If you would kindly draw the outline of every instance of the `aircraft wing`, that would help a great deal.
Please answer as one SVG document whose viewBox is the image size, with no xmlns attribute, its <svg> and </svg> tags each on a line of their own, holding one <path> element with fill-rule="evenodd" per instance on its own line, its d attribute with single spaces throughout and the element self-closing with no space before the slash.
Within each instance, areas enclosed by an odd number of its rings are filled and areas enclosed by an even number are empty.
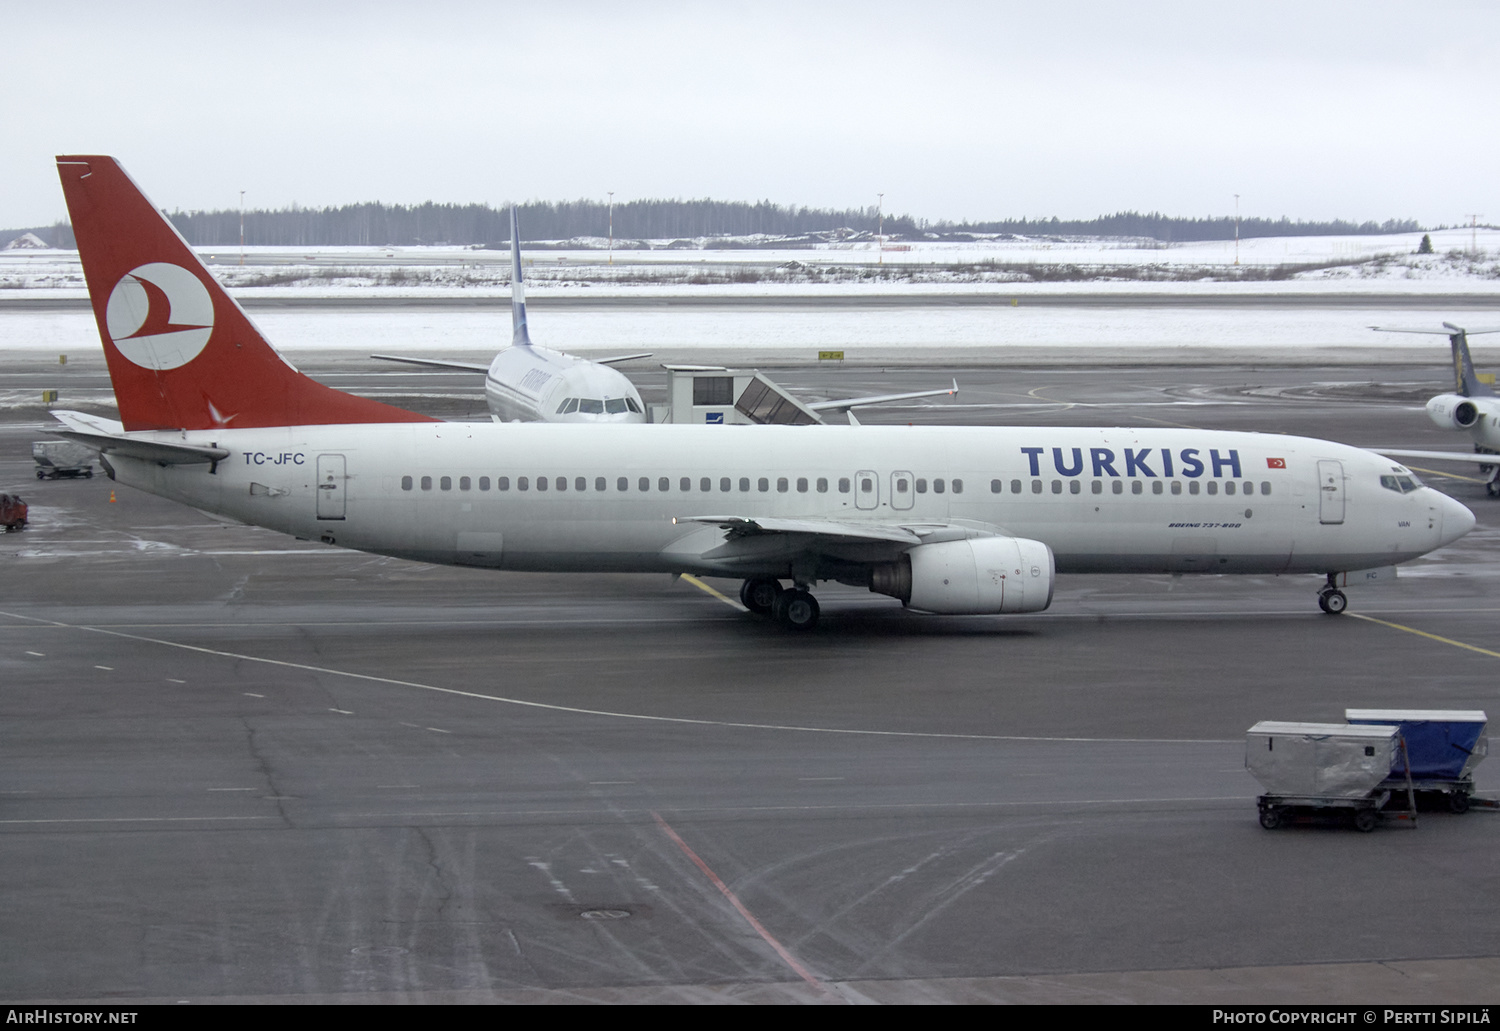
<svg viewBox="0 0 1500 1031">
<path fill-rule="evenodd" d="M 817 520 L 806 520 L 760 517 L 753 518 L 728 515 L 677 517 L 675 523 L 692 522 L 711 524 L 728 531 L 727 539 L 732 540 L 739 538 L 772 534 L 799 535 L 833 541 L 876 541 L 915 545 L 922 542 L 922 537 L 905 527 Z"/>
<path fill-rule="evenodd" d="M 80 442 L 105 454 L 118 454 L 168 465 L 191 464 L 212 464 L 227 458 L 231 452 L 223 448 L 153 440 L 135 436 L 127 436 L 121 423 L 81 413 L 68 411 L 52 411 L 54 415 L 67 429 L 47 431 L 55 435 Z"/>
<path fill-rule="evenodd" d="M 595 359 L 591 359 L 595 364 L 604 365 L 609 365 L 636 359 L 642 359 L 652 357 L 652 353 L 647 352 L 645 353 L 636 353 Z"/>
<path fill-rule="evenodd" d="M 1429 461 L 1448 461 L 1467 464 L 1491 465 L 1500 463 L 1500 456 L 1479 452 L 1446 452 L 1377 448 L 1366 448 L 1377 454 L 1400 458 L 1413 458 Z"/>
<path fill-rule="evenodd" d="M 371 358 L 423 366 L 484 374 L 488 372 L 489 365 L 441 360 L 416 358 L 376 354 L 371 354 Z"/>
<path fill-rule="evenodd" d="M 951 387 L 914 392 L 843 399 L 806 404 L 807 408 L 815 412 L 831 411 L 839 412 L 858 407 L 937 396 L 956 396 L 958 390 L 955 378 Z"/>
</svg>

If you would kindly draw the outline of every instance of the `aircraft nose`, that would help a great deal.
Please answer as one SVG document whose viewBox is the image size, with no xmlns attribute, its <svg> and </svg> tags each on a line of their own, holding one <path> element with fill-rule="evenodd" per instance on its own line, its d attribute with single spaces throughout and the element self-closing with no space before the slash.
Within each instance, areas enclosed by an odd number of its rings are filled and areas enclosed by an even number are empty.
<svg viewBox="0 0 1500 1031">
<path fill-rule="evenodd" d="M 1441 517 L 1440 530 L 1440 546 L 1449 544 L 1459 539 L 1471 531 L 1476 523 L 1476 517 L 1467 507 L 1448 496 L 1440 494 L 1438 509 Z"/>
</svg>

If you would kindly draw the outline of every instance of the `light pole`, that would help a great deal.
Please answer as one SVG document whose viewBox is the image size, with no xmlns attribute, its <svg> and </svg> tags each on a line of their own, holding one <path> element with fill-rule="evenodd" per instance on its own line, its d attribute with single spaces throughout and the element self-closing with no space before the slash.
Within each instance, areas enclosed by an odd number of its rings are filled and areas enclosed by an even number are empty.
<svg viewBox="0 0 1500 1031">
<path fill-rule="evenodd" d="M 878 202 L 878 228 L 877 232 L 878 264 L 883 266 L 883 192 L 877 194 Z"/>
<path fill-rule="evenodd" d="M 613 191 L 608 191 L 609 203 L 609 231 L 608 264 L 612 266 L 613 228 L 612 229 Z"/>
<path fill-rule="evenodd" d="M 245 190 L 240 190 L 240 254 L 239 263 L 240 267 L 244 267 L 244 248 L 245 244 L 244 223 L 244 202 Z"/>
<path fill-rule="evenodd" d="M 1240 235 L 1240 194 L 1234 194 L 1236 204 L 1235 241 L 1235 259 L 1234 263 L 1237 267 L 1240 263 L 1239 253 Z"/>
</svg>

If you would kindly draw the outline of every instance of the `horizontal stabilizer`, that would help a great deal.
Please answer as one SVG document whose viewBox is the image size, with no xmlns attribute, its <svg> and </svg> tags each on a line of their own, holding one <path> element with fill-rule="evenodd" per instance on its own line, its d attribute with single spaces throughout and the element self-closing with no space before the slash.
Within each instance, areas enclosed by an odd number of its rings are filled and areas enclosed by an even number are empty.
<svg viewBox="0 0 1500 1031">
<path fill-rule="evenodd" d="M 429 367 L 484 374 L 488 372 L 490 366 L 481 364 L 397 356 L 378 354 L 372 354 L 370 358 Z"/>
<path fill-rule="evenodd" d="M 222 448 L 156 440 L 141 436 L 126 435 L 121 423 L 75 412 L 53 411 L 53 415 L 68 428 L 48 432 L 84 444 L 97 450 L 102 454 L 117 454 L 167 465 L 212 464 L 227 458 L 231 452 Z"/>
<path fill-rule="evenodd" d="M 593 360 L 596 364 L 603 365 L 609 365 L 627 361 L 647 358 L 652 357 L 652 353 L 647 352 L 645 353 L 637 353 L 594 359 Z"/>
</svg>

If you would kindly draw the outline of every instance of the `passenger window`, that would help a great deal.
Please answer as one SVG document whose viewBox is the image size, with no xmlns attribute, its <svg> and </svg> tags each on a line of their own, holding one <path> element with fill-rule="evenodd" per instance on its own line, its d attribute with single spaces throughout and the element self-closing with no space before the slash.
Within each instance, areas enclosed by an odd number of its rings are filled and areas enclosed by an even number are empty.
<svg viewBox="0 0 1500 1031">
<path fill-rule="evenodd" d="M 769 492 L 769 480 L 765 477 L 759 477 L 757 483 L 757 490 L 760 492 Z"/>
<path fill-rule="evenodd" d="M 845 477 L 841 477 L 838 481 L 838 491 L 845 494 L 849 493 L 851 482 L 849 478 Z"/>
<path fill-rule="evenodd" d="M 1182 482 L 1174 480 L 1171 484 L 1171 493 L 1174 495 L 1180 495 L 1182 492 Z"/>
<path fill-rule="evenodd" d="M 797 480 L 797 491 L 800 493 L 806 493 L 809 488 L 809 482 L 807 478 L 803 477 L 799 477 Z"/>
<path fill-rule="evenodd" d="M 874 489 L 873 480 L 868 477 L 863 477 L 861 480 L 861 492 L 865 494 L 871 493 Z"/>
<path fill-rule="evenodd" d="M 1271 494 L 1271 483 L 1268 481 L 1262 481 L 1260 486 L 1261 486 L 1260 492 L 1263 496 Z"/>
<path fill-rule="evenodd" d="M 1225 495 L 1234 495 L 1236 486 L 1234 481 L 1227 481 L 1224 486 Z"/>
<path fill-rule="evenodd" d="M 960 479 L 954 479 L 951 483 L 952 493 L 957 494 L 961 494 L 963 491 L 963 481 Z"/>
<path fill-rule="evenodd" d="M 544 492 L 548 490 L 549 484 L 547 477 L 543 476 L 540 476 L 536 478 L 535 486 L 537 491 Z"/>
<path fill-rule="evenodd" d="M 938 478 L 933 480 L 933 491 L 940 494 L 944 492 L 945 488 L 945 480 Z"/>
<path fill-rule="evenodd" d="M 1198 481 L 1194 480 L 1189 482 L 1188 489 L 1190 495 L 1198 495 L 1200 492 L 1200 485 Z"/>
<path fill-rule="evenodd" d="M 1138 480 L 1132 480 L 1131 489 L 1132 494 L 1137 495 L 1142 494 L 1144 489 L 1142 481 Z"/>
<path fill-rule="evenodd" d="M 638 489 L 642 492 L 649 492 L 650 488 L 650 479 L 647 477 L 640 477 L 638 480 Z"/>
<path fill-rule="evenodd" d="M 690 477 L 681 477 L 679 483 L 679 489 L 683 492 L 690 492 L 692 488 L 692 482 Z"/>
<path fill-rule="evenodd" d="M 471 489 L 471 479 L 467 476 L 462 476 L 459 481 L 459 489 L 462 491 L 467 491 Z"/>
<path fill-rule="evenodd" d="M 728 492 L 731 490 L 732 484 L 730 477 L 720 477 L 720 492 Z"/>
<path fill-rule="evenodd" d="M 566 477 L 558 476 L 555 480 L 555 486 L 557 491 L 566 491 L 568 487 L 568 481 Z"/>
<path fill-rule="evenodd" d="M 1043 482 L 1039 479 L 1034 479 L 1031 484 L 1031 489 L 1033 494 L 1041 494 L 1043 490 Z"/>
<path fill-rule="evenodd" d="M 1123 483 L 1119 480 L 1115 480 L 1111 482 L 1111 489 L 1113 493 L 1118 495 L 1123 493 Z"/>
<path fill-rule="evenodd" d="M 917 478 L 915 481 L 915 488 L 917 493 L 924 494 L 928 491 L 928 481 L 924 478 Z"/>
<path fill-rule="evenodd" d="M 712 488 L 712 483 L 711 478 L 707 477 L 700 478 L 699 489 L 703 492 L 709 492 Z"/>
<path fill-rule="evenodd" d="M 1103 490 L 1103 483 L 1099 480 L 1093 480 L 1091 486 L 1091 490 L 1093 494 L 1101 494 Z"/>
<path fill-rule="evenodd" d="M 829 481 L 825 478 L 819 477 L 816 482 L 816 491 L 820 493 L 826 493 L 829 488 Z"/>
<path fill-rule="evenodd" d="M 594 485 L 594 489 L 598 492 L 604 492 L 607 488 L 607 481 L 605 477 L 600 476 L 595 478 Z"/>
<path fill-rule="evenodd" d="M 478 481 L 479 491 L 489 491 L 491 486 L 489 477 L 485 476 L 481 476 Z"/>
<path fill-rule="evenodd" d="M 789 489 L 789 480 L 785 477 L 779 477 L 777 481 L 777 489 L 778 493 L 786 493 Z"/>
<path fill-rule="evenodd" d="M 581 476 L 575 478 L 574 484 L 574 488 L 576 491 L 583 492 L 587 490 L 587 479 Z"/>
<path fill-rule="evenodd" d="M 1055 494 L 1062 494 L 1062 481 L 1058 480 L 1053 480 L 1051 483 L 1051 491 Z"/>
<path fill-rule="evenodd" d="M 1255 492 L 1255 485 L 1253 481 L 1247 481 L 1242 485 L 1243 493 L 1247 495 L 1253 495 Z"/>
<path fill-rule="evenodd" d="M 1075 494 L 1081 493 L 1081 481 L 1074 479 L 1069 481 L 1069 487 L 1070 493 Z"/>
<path fill-rule="evenodd" d="M 670 492 L 670 478 L 664 476 L 658 478 L 658 492 Z"/>
<path fill-rule="evenodd" d="M 1018 479 L 1013 479 L 1011 482 L 1011 493 L 1018 494 L 1022 492 L 1022 481 Z"/>
<path fill-rule="evenodd" d="M 529 481 L 527 477 L 523 476 L 517 478 L 517 490 L 522 492 L 529 490 Z"/>
<path fill-rule="evenodd" d="M 409 491 L 413 489 L 413 479 L 410 475 L 402 476 L 401 485 L 402 490 Z"/>
<path fill-rule="evenodd" d="M 1156 495 L 1162 494 L 1164 490 L 1163 484 L 1161 480 L 1152 481 L 1152 493 Z"/>
<path fill-rule="evenodd" d="M 627 477 L 622 476 L 617 478 L 617 491 L 622 492 L 627 492 L 629 489 L 629 481 Z"/>
<path fill-rule="evenodd" d="M 1216 495 L 1218 491 L 1218 485 L 1216 481 L 1210 480 L 1207 484 L 1207 493 L 1210 495 Z"/>
<path fill-rule="evenodd" d="M 748 477 L 741 477 L 739 480 L 739 490 L 742 492 L 748 492 L 750 489 L 750 481 Z"/>
<path fill-rule="evenodd" d="M 1002 481 L 998 479 L 992 479 L 990 487 L 992 493 L 998 494 L 1002 492 Z"/>
<path fill-rule="evenodd" d="M 899 494 L 906 494 L 909 489 L 909 482 L 906 478 L 902 477 L 895 480 L 895 491 Z"/>
<path fill-rule="evenodd" d="M 452 478 L 449 476 L 444 476 L 440 478 L 439 485 L 441 490 L 448 491 L 452 489 Z"/>
<path fill-rule="evenodd" d="M 501 476 L 496 478 L 496 487 L 497 491 L 508 491 L 510 488 L 510 482 L 508 477 Z"/>
</svg>

